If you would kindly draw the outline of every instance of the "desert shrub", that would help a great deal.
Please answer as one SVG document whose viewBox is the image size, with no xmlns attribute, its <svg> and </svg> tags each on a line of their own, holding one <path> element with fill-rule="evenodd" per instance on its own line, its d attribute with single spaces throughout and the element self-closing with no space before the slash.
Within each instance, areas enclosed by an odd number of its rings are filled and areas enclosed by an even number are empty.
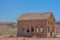
<svg viewBox="0 0 60 40">
<path fill-rule="evenodd" d="M 2 34 L 4 33 L 0 32 L 0 36 L 4 35 Z"/>
<path fill-rule="evenodd" d="M 23 40 L 25 40 L 24 38 Z"/>
<path fill-rule="evenodd" d="M 11 34 L 10 33 L 9 38 L 13 37 L 15 36 Z"/>
</svg>

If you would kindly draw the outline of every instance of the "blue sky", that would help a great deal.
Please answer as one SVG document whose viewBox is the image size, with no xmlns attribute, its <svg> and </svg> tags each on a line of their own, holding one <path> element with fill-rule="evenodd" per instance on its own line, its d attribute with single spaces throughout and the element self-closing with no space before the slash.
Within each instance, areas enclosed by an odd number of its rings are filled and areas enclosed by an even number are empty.
<svg viewBox="0 0 60 40">
<path fill-rule="evenodd" d="M 7 22 L 5 21 L 12 22 L 16 22 L 17 18 L 22 14 L 25 13 L 29 13 L 42 12 L 51 12 L 49 11 L 53 12 L 54 15 L 56 20 L 59 21 L 60 21 L 60 0 L 0 0 L 0 22 Z"/>
</svg>

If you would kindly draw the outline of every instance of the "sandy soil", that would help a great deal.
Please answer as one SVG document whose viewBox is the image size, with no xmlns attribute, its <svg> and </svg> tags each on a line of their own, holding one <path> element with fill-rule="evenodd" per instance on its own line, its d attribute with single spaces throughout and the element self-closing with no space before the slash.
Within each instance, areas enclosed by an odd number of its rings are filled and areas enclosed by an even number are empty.
<svg viewBox="0 0 60 40">
<path fill-rule="evenodd" d="M 0 38 L 0 40 L 60 40 L 60 38 Z"/>
</svg>

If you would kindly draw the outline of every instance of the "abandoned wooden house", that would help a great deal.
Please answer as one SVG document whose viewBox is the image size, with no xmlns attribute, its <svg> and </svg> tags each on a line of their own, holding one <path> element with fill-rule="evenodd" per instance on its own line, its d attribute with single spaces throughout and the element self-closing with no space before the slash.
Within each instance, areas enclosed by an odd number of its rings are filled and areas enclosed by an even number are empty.
<svg viewBox="0 0 60 40">
<path fill-rule="evenodd" d="M 55 23 L 55 19 L 52 12 L 44 12 L 40 13 L 32 13 L 28 14 L 27 12 L 27 14 L 23 14 L 18 18 L 17 23 L 17 27 L 18 25 L 17 30 L 17 36 L 22 37 L 52 37 L 56 35 L 55 26 L 54 28 Z"/>
</svg>

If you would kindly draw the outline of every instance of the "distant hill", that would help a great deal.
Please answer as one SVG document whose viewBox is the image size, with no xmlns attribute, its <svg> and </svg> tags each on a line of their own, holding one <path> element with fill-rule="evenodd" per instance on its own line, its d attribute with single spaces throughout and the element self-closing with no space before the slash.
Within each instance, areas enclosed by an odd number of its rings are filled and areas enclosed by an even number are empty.
<svg viewBox="0 0 60 40">
<path fill-rule="evenodd" d="M 3 28 L 3 29 L 8 28 L 16 28 L 17 27 L 16 24 L 17 26 L 16 22 L 0 22 L 0 29 Z"/>
</svg>

